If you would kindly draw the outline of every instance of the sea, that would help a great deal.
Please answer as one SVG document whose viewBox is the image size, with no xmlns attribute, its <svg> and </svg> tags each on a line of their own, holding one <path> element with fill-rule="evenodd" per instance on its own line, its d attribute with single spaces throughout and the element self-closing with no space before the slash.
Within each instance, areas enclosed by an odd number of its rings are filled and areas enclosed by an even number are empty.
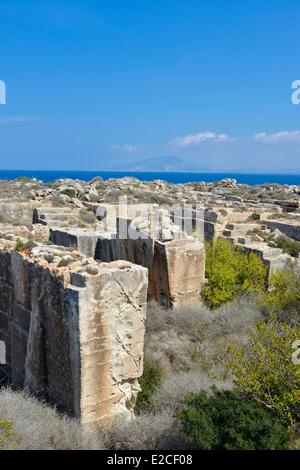
<svg viewBox="0 0 300 470">
<path fill-rule="evenodd" d="M 200 172 L 152 172 L 98 171 L 71 171 L 55 170 L 51 171 L 33 170 L 0 170 L 0 179 L 11 180 L 21 177 L 26 177 L 39 179 L 46 183 L 62 178 L 79 179 L 85 181 L 89 181 L 98 175 L 105 180 L 112 178 L 121 178 L 126 176 L 135 177 L 142 181 L 163 180 L 175 184 L 195 182 L 212 182 L 219 181 L 225 178 L 231 178 L 236 179 L 239 184 L 245 184 L 253 186 L 263 184 L 275 184 L 300 185 L 300 174 L 278 174 L 232 173 L 228 172 L 224 173 Z"/>
</svg>

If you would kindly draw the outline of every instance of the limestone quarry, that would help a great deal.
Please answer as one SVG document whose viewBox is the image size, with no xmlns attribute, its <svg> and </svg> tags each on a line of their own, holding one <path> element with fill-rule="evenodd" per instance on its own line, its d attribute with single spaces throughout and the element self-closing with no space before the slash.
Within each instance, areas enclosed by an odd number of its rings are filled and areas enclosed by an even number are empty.
<svg viewBox="0 0 300 470">
<path fill-rule="evenodd" d="M 244 250 L 256 252 L 264 262 L 269 276 L 274 270 L 299 265 L 299 259 L 282 248 L 277 240 L 300 241 L 300 186 L 265 185 L 252 187 L 237 184 L 235 180 L 227 179 L 214 183 L 169 184 L 163 181 L 144 182 L 129 177 L 104 181 L 99 177 L 89 182 L 62 179 L 48 184 L 32 179 L 21 178 L 10 182 L 0 180 L 0 336 L 1 350 L 0 379 L 11 385 L 48 401 L 62 411 L 81 419 L 82 423 L 106 422 L 116 416 L 133 417 L 135 402 L 140 389 L 139 380 L 143 372 L 144 337 L 147 301 L 152 299 L 167 309 L 201 303 L 201 291 L 205 281 L 205 242 L 225 237 Z"/>
</svg>

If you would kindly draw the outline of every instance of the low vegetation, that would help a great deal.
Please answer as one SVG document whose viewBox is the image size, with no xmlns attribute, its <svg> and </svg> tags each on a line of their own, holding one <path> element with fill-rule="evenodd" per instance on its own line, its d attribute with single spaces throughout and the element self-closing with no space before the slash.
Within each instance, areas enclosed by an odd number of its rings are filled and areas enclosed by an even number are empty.
<svg viewBox="0 0 300 470">
<path fill-rule="evenodd" d="M 279 321 L 277 317 L 267 317 L 260 312 L 260 305 L 253 299 L 239 299 L 212 312 L 203 306 L 176 309 L 170 312 L 153 303 L 149 305 L 146 328 L 145 349 L 145 373 L 140 381 L 143 391 L 138 399 L 137 416 L 133 422 L 115 421 L 109 429 L 86 434 L 76 421 L 59 415 L 44 404 L 7 389 L 0 390 L 0 417 L 13 423 L 13 440 L 19 449 L 81 449 L 86 448 L 131 449 L 280 449 L 295 448 L 299 439 L 299 379 L 297 366 L 291 362 L 292 342 L 300 335 L 299 328 L 291 324 Z"/>
<path fill-rule="evenodd" d="M 14 432 L 14 425 L 12 421 L 0 419 L 0 450 L 11 450 L 15 449 L 17 445 L 17 441 Z"/>
<path fill-rule="evenodd" d="M 193 449 L 204 450 L 272 450 L 284 449 L 288 448 L 289 434 L 288 429 L 278 417 L 264 407 L 250 400 L 239 400 L 232 391 L 218 391 L 215 387 L 210 397 L 205 391 L 187 396 L 183 402 L 183 407 L 178 414 L 183 432 L 187 441 Z"/>
<path fill-rule="evenodd" d="M 24 244 L 21 239 L 17 238 L 15 247 L 15 251 L 17 252 L 21 252 L 24 246 Z"/>
<path fill-rule="evenodd" d="M 286 269 L 288 270 L 274 272 L 270 280 L 270 290 L 264 294 L 262 306 L 264 311 L 268 315 L 275 313 L 279 319 L 293 324 L 300 325 L 300 275 L 294 269 Z"/>
<path fill-rule="evenodd" d="M 65 189 L 61 191 L 60 190 L 60 194 L 65 195 L 71 198 L 76 197 L 77 193 L 75 189 L 69 188 L 71 189 L 66 188 L 68 189 Z"/>
<path fill-rule="evenodd" d="M 288 254 L 296 258 L 300 257 L 299 256 L 300 250 L 300 242 L 292 239 L 285 236 L 280 236 L 275 240 L 276 246 L 282 250 L 283 252 Z"/>
<path fill-rule="evenodd" d="M 261 215 L 257 213 L 252 213 L 251 216 L 251 220 L 254 221 L 259 221 L 261 219 Z"/>
<path fill-rule="evenodd" d="M 233 346 L 229 366 L 232 370 L 235 378 L 236 389 L 241 396 L 245 396 L 264 406 L 289 424 L 297 422 L 300 418 L 300 383 L 299 366 L 292 362 L 293 343 L 300 338 L 300 328 L 278 321 L 274 315 L 267 322 L 263 321 L 259 322 L 255 331 L 251 333 L 248 345 Z"/>
<path fill-rule="evenodd" d="M 235 247 L 230 241 L 220 238 L 213 244 L 207 245 L 206 256 L 206 271 L 207 283 L 203 289 L 203 296 L 208 306 L 213 309 L 220 307 L 223 304 L 234 299 L 238 295 L 258 294 L 264 291 L 266 287 L 266 270 L 263 261 L 254 253 L 243 253 L 240 248 Z"/>
<path fill-rule="evenodd" d="M 53 207 L 65 207 L 66 203 L 64 197 L 63 199 L 63 195 L 55 193 L 51 198 L 50 201 Z"/>
<path fill-rule="evenodd" d="M 162 368 L 158 362 L 154 361 L 145 361 L 143 375 L 140 380 L 141 391 L 138 396 L 135 411 L 139 414 L 143 412 L 151 410 L 153 404 L 152 399 L 154 393 L 161 384 L 163 379 L 164 373 Z"/>
<path fill-rule="evenodd" d="M 80 216 L 80 220 L 78 222 L 78 226 L 92 226 L 96 224 L 97 220 L 97 219 L 94 213 L 85 209 L 80 209 L 79 216 Z"/>
<path fill-rule="evenodd" d="M 155 376 L 156 387 L 150 387 L 147 383 L 148 391 L 147 398 L 152 406 L 140 409 L 139 413 L 134 422 L 128 423 L 117 421 L 106 433 L 106 447 L 117 449 L 189 449 L 190 445 L 182 431 L 178 413 L 187 394 L 205 391 L 211 395 L 211 389 L 214 385 L 220 390 L 230 390 L 233 386 L 233 381 L 228 372 L 227 363 L 230 357 L 228 351 L 229 346 L 232 342 L 241 341 L 243 345 L 247 343 L 249 333 L 262 318 L 255 303 L 249 300 L 225 305 L 213 313 L 205 307 L 200 305 L 189 308 L 179 308 L 172 311 L 166 310 L 154 303 L 149 304 L 146 327 L 145 348 L 145 362 L 156 365 L 163 374 L 161 383 L 157 386 L 157 376 Z M 146 371 L 147 379 L 150 375 Z M 141 385 L 145 378 L 140 381 Z"/>
<path fill-rule="evenodd" d="M 107 442 L 109 447 L 123 449 L 141 449 L 145 448 L 162 449 L 280 449 L 297 448 L 299 439 L 300 404 L 300 381 L 299 366 L 292 363 L 293 343 L 300 335 L 296 319 L 299 314 L 300 276 L 294 271 L 275 272 L 271 278 L 271 288 L 266 290 L 266 271 L 259 257 L 235 249 L 228 240 L 220 240 L 208 248 L 208 283 L 204 292 L 206 303 L 213 311 L 204 306 L 187 307 L 168 311 L 155 304 L 149 304 L 146 328 L 145 349 L 146 364 L 156 364 L 149 375 L 148 365 L 141 381 L 146 399 L 139 408 L 139 415 L 134 424 L 116 423 L 108 433 Z M 129 436 L 135 443 L 129 443 Z"/>
<path fill-rule="evenodd" d="M 66 450 L 103 449 L 104 447 L 101 436 L 98 432 L 83 430 L 79 423 L 74 419 L 62 416 L 45 404 L 33 398 L 27 397 L 20 393 L 18 393 L 3 387 L 0 391 L 0 448 L 11 448 L 27 450 Z"/>
</svg>

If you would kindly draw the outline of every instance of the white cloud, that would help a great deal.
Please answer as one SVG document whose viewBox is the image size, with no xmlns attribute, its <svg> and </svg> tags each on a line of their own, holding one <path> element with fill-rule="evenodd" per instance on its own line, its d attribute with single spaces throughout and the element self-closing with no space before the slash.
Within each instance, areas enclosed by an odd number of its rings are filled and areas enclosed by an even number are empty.
<svg viewBox="0 0 300 470">
<path fill-rule="evenodd" d="M 123 145 L 113 145 L 112 144 L 111 149 L 116 150 L 122 151 L 130 153 L 133 153 L 139 150 L 140 147 L 139 147 L 135 145 L 129 144 L 125 144 Z"/>
<path fill-rule="evenodd" d="M 198 145 L 206 141 L 225 142 L 230 142 L 235 140 L 235 138 L 230 137 L 226 134 L 222 133 L 218 134 L 210 131 L 200 132 L 196 134 L 191 134 L 181 137 L 177 137 L 168 143 L 180 147 L 185 147 L 194 145 Z"/>
<path fill-rule="evenodd" d="M 295 131 L 282 131 L 274 133 L 270 133 L 262 132 L 256 134 L 250 137 L 240 138 L 231 137 L 226 134 L 222 133 L 217 134 L 217 133 L 211 131 L 201 132 L 195 134 L 191 134 L 184 136 L 177 137 L 170 141 L 169 144 L 170 145 L 182 148 L 192 146 L 196 146 L 204 142 L 242 142 L 247 143 L 254 142 L 258 142 L 266 144 L 289 143 L 300 143 L 300 129 Z"/>
<path fill-rule="evenodd" d="M 41 120 L 41 117 L 37 116 L 9 116 L 7 117 L 1 117 L 0 120 L 0 124 L 20 123 L 36 122 Z"/>
<path fill-rule="evenodd" d="M 260 142 L 267 144 L 280 143 L 300 143 L 300 130 L 296 130 L 298 131 L 284 131 L 273 133 L 267 134 L 266 132 L 262 132 L 254 135 L 253 138 L 255 141 Z"/>
</svg>

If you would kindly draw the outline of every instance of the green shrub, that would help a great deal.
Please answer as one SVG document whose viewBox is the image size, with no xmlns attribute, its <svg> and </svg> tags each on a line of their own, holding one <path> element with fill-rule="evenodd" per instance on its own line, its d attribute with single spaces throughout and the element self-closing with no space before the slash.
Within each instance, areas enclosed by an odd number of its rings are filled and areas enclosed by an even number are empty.
<svg viewBox="0 0 300 470">
<path fill-rule="evenodd" d="M 24 247 L 24 243 L 18 238 L 17 238 L 15 247 L 15 251 L 19 252 L 22 251 L 23 247 Z"/>
<path fill-rule="evenodd" d="M 298 274 L 291 269 L 283 271 L 277 271 L 273 273 L 270 279 L 270 289 L 264 296 L 262 304 L 263 309 L 271 313 L 276 313 L 279 319 L 290 322 L 299 323 L 300 319 L 300 278 Z"/>
<path fill-rule="evenodd" d="M 192 448 L 202 450 L 265 450 L 286 449 L 288 445 L 289 434 L 287 426 L 274 414 L 251 400 L 240 400 L 230 391 L 217 391 L 214 387 L 212 396 L 208 396 L 206 392 L 189 395 L 183 402 L 183 407 L 178 414 L 181 424 L 181 428 L 185 435 L 187 441 Z"/>
<path fill-rule="evenodd" d="M 164 374 L 163 370 L 159 364 L 155 361 L 146 361 L 144 365 L 144 369 L 143 376 L 139 380 L 141 391 L 138 395 L 135 410 L 137 413 L 141 413 L 143 411 L 149 411 L 152 406 L 152 397 L 156 389 L 161 385 L 163 378 Z"/>
<path fill-rule="evenodd" d="M 251 215 L 251 219 L 255 221 L 261 220 L 259 219 L 261 218 L 260 214 L 256 213 L 252 213 Z"/>
<path fill-rule="evenodd" d="M 21 182 L 28 183 L 33 182 L 33 179 L 29 177 L 25 176 L 22 176 L 18 177 L 14 180 L 17 182 Z"/>
<path fill-rule="evenodd" d="M 249 344 L 232 347 L 230 352 L 231 356 L 228 365 L 234 374 L 237 391 L 242 395 L 252 399 L 276 413 L 290 424 L 300 419 L 300 382 L 299 365 L 294 364 L 292 360 L 293 348 L 293 343 L 300 338 L 300 328 L 279 321 L 272 315 L 268 322 L 260 322 L 255 331 L 250 335 Z"/>
<path fill-rule="evenodd" d="M 298 258 L 300 251 L 300 242 L 287 238 L 289 237 L 282 236 L 275 240 L 274 240 L 278 248 L 282 249 L 284 253 L 290 254 L 292 256 L 296 258 Z"/>
<path fill-rule="evenodd" d="M 61 193 L 59 194 L 66 195 L 71 198 L 77 197 L 76 196 L 76 190 L 74 189 L 69 188 L 65 189 L 59 192 Z"/>
<path fill-rule="evenodd" d="M 264 291 L 266 286 L 266 269 L 263 262 L 258 256 L 253 253 L 242 252 L 240 248 L 234 247 L 231 241 L 220 238 L 212 245 L 207 245 L 206 256 L 206 276 L 208 281 L 203 290 L 203 295 L 206 302 L 210 308 L 215 309 L 219 307 L 224 303 L 233 300 L 236 295 L 240 294 L 259 293 Z"/>
</svg>

